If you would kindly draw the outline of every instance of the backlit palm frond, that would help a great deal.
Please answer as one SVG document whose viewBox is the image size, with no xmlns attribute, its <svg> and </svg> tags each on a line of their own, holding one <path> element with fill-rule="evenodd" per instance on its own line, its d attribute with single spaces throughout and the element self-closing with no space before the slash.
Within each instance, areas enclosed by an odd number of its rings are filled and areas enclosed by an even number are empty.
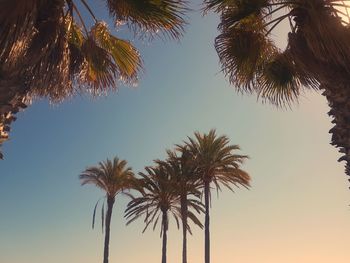
<svg viewBox="0 0 350 263">
<path fill-rule="evenodd" d="M 240 26 L 230 27 L 229 28 L 222 26 L 221 34 L 215 39 L 215 46 L 219 56 L 223 72 L 228 76 L 229 80 L 232 84 L 237 85 L 237 89 L 240 91 L 245 91 L 252 92 L 256 85 L 256 77 L 262 69 L 262 66 L 268 58 L 275 48 L 271 41 L 266 37 L 264 28 L 263 30 L 258 22 L 250 20 L 246 23 L 242 23 Z"/>
<path fill-rule="evenodd" d="M 142 0 L 144 1 L 136 0 L 106 0 L 110 11 L 117 21 L 124 21 L 130 23 L 132 27 L 136 30 L 139 28 L 146 32 L 156 34 L 160 31 L 164 35 L 177 39 L 181 36 L 184 30 L 184 25 L 186 24 L 184 16 L 188 9 L 187 5 L 187 1 L 181 0 Z"/>
<path fill-rule="evenodd" d="M 91 30 L 91 33 L 93 37 L 100 46 L 109 52 L 115 63 L 118 68 L 118 73 L 123 80 L 127 82 L 133 82 L 137 80 L 138 74 L 142 67 L 142 63 L 140 55 L 137 49 L 129 42 L 118 38 L 110 34 L 106 23 L 102 22 L 97 22 Z"/>
<path fill-rule="evenodd" d="M 118 68 L 114 63 L 110 55 L 106 50 L 99 46 L 96 42 L 92 37 L 88 37 L 84 42 L 81 48 L 81 50 L 86 62 L 83 67 L 82 71 L 80 75 L 79 83 L 87 88 L 91 93 L 95 95 L 99 95 L 109 90 L 115 90 L 117 87 L 118 74 L 117 76 Z"/>
<path fill-rule="evenodd" d="M 37 36 L 35 36 L 28 51 L 28 59 L 35 61 L 37 56 L 39 59 L 29 67 L 30 71 L 27 71 L 30 89 L 30 94 L 35 97 L 47 97 L 54 102 L 59 102 L 68 97 L 73 95 L 74 93 L 70 75 L 70 51 L 65 22 L 62 18 L 56 22 L 48 22 L 43 29 Z M 42 43 L 37 43 L 42 41 Z"/>
<path fill-rule="evenodd" d="M 85 40 L 85 37 L 83 33 L 81 28 L 75 23 L 73 21 L 69 21 L 67 27 L 68 25 L 67 31 L 68 29 L 68 44 L 70 57 L 70 61 L 69 72 L 71 80 L 74 84 L 79 78 L 79 75 L 82 70 L 84 65 L 86 61 L 82 52 L 82 47 Z"/>
<path fill-rule="evenodd" d="M 298 100 L 299 95 L 301 87 L 299 79 L 292 60 L 287 56 L 283 53 L 275 52 L 275 54 L 271 56 L 270 60 L 265 64 L 258 79 L 258 84 L 256 89 L 259 97 L 264 100 L 267 100 L 279 106 L 289 105 L 293 102 Z"/>
<path fill-rule="evenodd" d="M 229 22 L 232 25 L 237 22 L 250 16 L 257 16 L 266 14 L 267 10 L 265 9 L 269 9 L 268 0 L 226 0 L 205 0 L 204 3 L 205 6 L 204 11 L 206 12 L 210 10 L 221 14 L 222 21 L 225 20 L 226 26 Z"/>
</svg>

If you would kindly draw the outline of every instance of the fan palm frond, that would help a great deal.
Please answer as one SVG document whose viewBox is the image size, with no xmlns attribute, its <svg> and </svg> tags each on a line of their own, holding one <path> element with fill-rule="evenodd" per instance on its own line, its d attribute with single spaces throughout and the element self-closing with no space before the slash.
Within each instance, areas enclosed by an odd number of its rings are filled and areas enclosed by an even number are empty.
<svg viewBox="0 0 350 263">
<path fill-rule="evenodd" d="M 110 34 L 106 23 L 102 22 L 98 22 L 91 30 L 91 33 L 93 37 L 101 47 L 108 51 L 117 67 L 120 77 L 126 81 L 135 81 L 137 78 L 139 72 L 142 67 L 142 63 L 140 55 L 137 49 L 129 42 L 118 38 Z"/>
<path fill-rule="evenodd" d="M 223 71 L 228 77 L 231 83 L 237 85 L 238 90 L 252 92 L 256 84 L 256 78 L 257 72 L 260 72 L 264 63 L 268 58 L 275 48 L 271 41 L 266 37 L 265 32 L 258 23 L 249 20 L 249 23 L 236 27 L 227 28 L 223 25 L 222 27 L 225 28 L 215 41 L 215 46 L 221 62 Z"/>
<path fill-rule="evenodd" d="M 177 39 L 181 36 L 184 30 L 184 25 L 186 24 L 184 16 L 188 9 L 187 5 L 187 1 L 181 0 L 145 0 L 141 1 L 137 0 L 106 0 L 110 11 L 117 21 L 123 21 L 131 23 L 131 25 L 137 32 L 137 28 L 150 33 L 158 33 L 158 31 L 169 37 Z"/>
</svg>

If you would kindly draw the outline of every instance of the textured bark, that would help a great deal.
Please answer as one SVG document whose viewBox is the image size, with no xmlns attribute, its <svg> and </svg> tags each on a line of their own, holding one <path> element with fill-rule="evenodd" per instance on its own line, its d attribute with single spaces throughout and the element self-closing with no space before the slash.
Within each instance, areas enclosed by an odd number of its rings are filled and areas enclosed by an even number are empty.
<svg viewBox="0 0 350 263">
<path fill-rule="evenodd" d="M 162 211 L 162 226 L 163 230 L 162 234 L 163 239 L 162 244 L 162 263 L 166 263 L 167 259 L 167 236 L 168 224 L 167 211 Z"/>
<path fill-rule="evenodd" d="M 188 214 L 187 199 L 187 195 L 185 194 L 184 193 L 181 197 L 181 209 L 182 223 L 183 241 L 182 257 L 182 261 L 183 263 L 187 263 L 187 218 Z"/>
<path fill-rule="evenodd" d="M 289 38 L 290 50 L 292 57 L 296 63 L 297 67 L 305 74 L 314 78 L 320 84 L 318 88 L 324 92 L 321 94 L 327 98 L 330 110 L 327 114 L 333 118 L 332 122 L 335 126 L 329 131 L 332 135 L 331 144 L 338 148 L 339 152 L 343 154 L 341 158 L 338 159 L 338 162 L 345 161 L 345 173 L 350 177 L 350 83 L 350 72 L 347 65 L 350 65 L 350 60 L 345 66 L 332 60 L 331 54 L 326 54 L 321 58 L 316 56 L 312 51 L 304 37 L 301 29 L 298 32 L 289 34 Z M 324 44 L 322 41 L 322 36 L 320 36 L 320 45 Z M 341 39 L 337 40 L 341 42 Z"/>
<path fill-rule="evenodd" d="M 344 161 L 346 162 L 345 169 L 346 174 L 350 177 L 350 84 L 335 83 L 335 85 L 322 85 L 321 88 L 324 89 L 323 95 L 325 95 L 328 101 L 331 110 L 327 113 L 333 118 L 332 123 L 336 125 L 329 131 L 332 135 L 331 144 L 338 148 L 340 153 L 342 153 L 342 157 L 338 160 L 339 162 Z"/>
<path fill-rule="evenodd" d="M 104 251 L 104 256 L 103 263 L 108 263 L 109 259 L 109 250 L 110 232 L 110 226 L 112 214 L 113 207 L 115 199 L 114 197 L 107 197 L 107 209 L 105 221 L 105 232 Z"/>
<path fill-rule="evenodd" d="M 3 155 L 1 151 L 1 147 L 3 143 L 8 140 L 9 136 L 9 132 L 11 128 L 10 126 L 12 122 L 16 120 L 15 116 L 18 111 L 22 109 L 27 107 L 27 99 L 23 87 L 18 79 L 14 78 L 2 78 L 0 73 L 0 159 L 2 159 Z"/>
<path fill-rule="evenodd" d="M 205 263 L 210 263 L 210 233 L 209 229 L 210 223 L 210 215 L 209 217 L 210 210 L 209 212 L 210 206 L 210 185 L 209 181 L 206 181 L 204 187 L 205 207 Z"/>
</svg>

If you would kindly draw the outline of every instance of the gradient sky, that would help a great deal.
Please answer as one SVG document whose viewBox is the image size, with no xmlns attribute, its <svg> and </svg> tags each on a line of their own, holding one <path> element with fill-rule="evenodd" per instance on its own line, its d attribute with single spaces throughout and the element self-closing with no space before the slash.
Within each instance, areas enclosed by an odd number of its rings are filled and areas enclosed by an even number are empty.
<svg viewBox="0 0 350 263">
<path fill-rule="evenodd" d="M 156 40 L 151 43 L 137 43 L 145 62 L 146 69 L 137 88 L 120 87 L 119 92 L 102 98 L 77 97 L 54 107 L 46 101 L 37 101 L 27 110 L 19 115 L 11 133 L 11 140 L 4 145 L 5 160 L 0 163 L 0 263 L 49 263 L 75 262 L 94 263 L 102 261 L 103 236 L 100 229 L 91 230 L 91 220 L 94 204 L 104 194 L 92 186 L 80 187 L 78 174 L 88 166 L 116 155 L 128 161 L 135 171 L 140 171 L 154 159 L 164 157 L 166 148 L 180 142 L 195 131 L 207 132 L 212 128 L 230 137 L 232 143 L 240 145 L 243 153 L 252 157 L 243 167 L 253 178 L 251 190 L 237 190 L 235 194 L 225 191 L 213 201 L 211 225 L 212 263 L 242 262 L 247 263 L 348 263 L 350 259 L 350 193 L 343 166 L 336 162 L 340 154 L 329 144 L 331 123 L 326 114 L 328 107 L 324 98 L 316 92 L 307 91 L 293 110 L 276 110 L 273 106 L 257 103 L 255 96 L 238 95 L 221 74 L 217 56 L 213 46 L 218 21 L 216 15 L 203 17 L 198 11 L 190 14 L 185 36 L 180 42 Z M 110 262 L 160 262 L 161 242 L 158 231 L 141 234 L 143 227 L 142 219 L 126 228 L 123 214 L 128 198 L 118 196 L 113 216 Z M 189 263 L 203 263 L 203 232 L 197 229 L 189 240 Z M 172 223 L 169 234 L 168 263 L 179 263 L 181 256 L 181 234 Z M 199 1 L 192 1 L 193 7 L 198 9 Z"/>
</svg>

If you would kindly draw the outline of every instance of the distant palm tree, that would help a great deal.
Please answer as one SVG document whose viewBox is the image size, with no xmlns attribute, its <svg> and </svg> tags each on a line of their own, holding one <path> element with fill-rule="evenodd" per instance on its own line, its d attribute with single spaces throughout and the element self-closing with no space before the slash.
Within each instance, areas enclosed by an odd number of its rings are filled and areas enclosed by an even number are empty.
<svg viewBox="0 0 350 263">
<path fill-rule="evenodd" d="M 169 212 L 173 215 L 178 225 L 181 215 L 180 216 L 179 199 L 174 184 L 164 166 L 158 166 L 154 167 L 145 167 L 146 173 L 138 173 L 142 178 L 138 180 L 138 189 L 141 194 L 141 197 L 137 197 L 130 201 L 125 212 L 125 216 L 128 220 L 127 224 L 129 224 L 140 217 L 145 216 L 144 221 L 146 225 L 143 232 L 147 229 L 152 222 L 154 231 L 161 216 L 161 230 L 160 234 L 163 239 L 162 246 L 162 263 L 166 263 L 167 259 L 167 234 L 169 223 Z"/>
<path fill-rule="evenodd" d="M 327 0 L 205 0 L 206 10 L 213 10 L 220 15 L 221 21 L 218 27 L 220 32 L 216 39 L 215 44 L 223 69 L 232 84 L 240 91 L 251 93 L 256 92 L 260 98 L 278 105 L 288 105 L 297 100 L 304 89 L 312 89 L 321 90 L 326 98 L 331 109 L 328 114 L 333 117 L 334 126 L 329 132 L 333 134 L 331 144 L 336 146 L 343 155 L 338 161 L 346 161 L 346 172 L 350 177 L 350 61 L 350 50 L 349 43 L 350 35 L 348 1 Z M 286 48 L 282 51 L 276 44 L 272 32 L 281 22 L 285 22 L 286 28 L 284 37 L 288 42 Z M 283 31 L 277 31 L 280 40 Z"/>
<path fill-rule="evenodd" d="M 0 10 L 0 144 L 8 138 L 8 131 L 16 113 L 30 102 L 31 98 L 46 97 L 53 101 L 61 101 L 68 97 L 85 92 L 93 94 L 101 94 L 117 88 L 119 80 L 131 84 L 135 83 L 142 68 L 142 60 L 138 51 L 130 42 L 112 34 L 106 24 L 96 16 L 94 8 L 85 0 L 2 0 Z M 125 24 L 129 25 L 132 31 L 139 36 L 160 34 L 166 37 L 177 39 L 181 37 L 185 25 L 184 15 L 188 8 L 185 0 L 141 0 L 104 0 L 106 9 L 114 19 L 114 26 L 119 28 Z"/>
<path fill-rule="evenodd" d="M 209 212 L 210 206 L 210 192 L 212 184 L 217 190 L 221 190 L 221 186 L 224 186 L 232 190 L 232 186 L 240 186 L 249 187 L 250 177 L 246 172 L 240 169 L 240 166 L 247 157 L 248 156 L 235 154 L 234 151 L 239 150 L 239 145 L 230 145 L 228 137 L 224 136 L 217 136 L 215 130 L 211 130 L 208 134 L 202 134 L 195 131 L 194 138 L 189 137 L 187 142 L 184 143 L 188 147 L 196 161 L 196 164 L 201 174 L 201 178 L 204 189 L 205 209 L 205 263 L 210 263 L 210 239 L 209 224 L 210 216 Z"/>
<path fill-rule="evenodd" d="M 107 199 L 107 208 L 106 215 L 104 215 L 104 211 L 102 207 L 102 223 L 106 224 L 105 225 L 104 258 L 102 263 L 108 263 L 109 251 L 110 230 L 110 226 L 112 214 L 113 207 L 115 200 L 116 196 L 120 193 L 126 193 L 126 191 L 135 186 L 135 178 L 131 168 L 127 167 L 127 163 L 125 160 L 121 160 L 116 157 L 112 161 L 108 159 L 104 162 L 100 162 L 98 166 L 90 167 L 88 168 L 79 175 L 82 185 L 88 184 L 92 184 L 104 191 L 106 194 L 105 198 Z M 94 225 L 96 208 L 98 204 L 96 204 L 93 217 L 93 227 Z M 104 217 L 106 222 L 103 222 Z"/>
<path fill-rule="evenodd" d="M 180 198 L 180 205 L 182 225 L 183 242 L 182 257 L 182 262 L 187 263 L 187 233 L 190 229 L 188 223 L 188 216 L 197 225 L 202 229 L 203 225 L 197 217 L 189 208 L 198 213 L 204 212 L 203 205 L 198 199 L 200 196 L 201 181 L 199 177 L 198 170 L 194 162 L 193 157 L 186 146 L 178 146 L 176 151 L 172 151 L 168 150 L 167 153 L 168 157 L 163 163 L 167 168 L 168 172 L 173 179 L 176 186 L 176 191 Z"/>
</svg>

